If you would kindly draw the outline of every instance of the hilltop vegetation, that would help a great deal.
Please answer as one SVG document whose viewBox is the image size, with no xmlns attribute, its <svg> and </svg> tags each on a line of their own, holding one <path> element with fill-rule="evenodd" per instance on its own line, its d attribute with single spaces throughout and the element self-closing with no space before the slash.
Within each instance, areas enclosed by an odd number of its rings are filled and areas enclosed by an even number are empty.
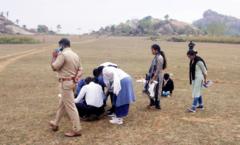
<svg viewBox="0 0 240 145">
<path fill-rule="evenodd" d="M 10 20 L 5 17 L 6 16 L 0 15 L 0 34 L 21 34 L 28 35 L 32 35 L 33 33 L 26 29 L 27 28 L 21 27 L 18 25 L 14 23 Z"/>
<path fill-rule="evenodd" d="M 91 33 L 94 34 L 102 35 L 129 36 L 134 36 L 159 35 L 197 35 L 201 33 L 198 29 L 191 25 L 177 20 L 165 18 L 165 20 L 162 20 L 154 18 L 150 16 L 147 16 L 142 19 L 138 20 L 138 19 L 129 20 L 124 23 L 122 23 L 118 25 L 113 25 L 102 28 L 98 31 Z"/>
<path fill-rule="evenodd" d="M 203 36 L 174 36 L 169 38 L 165 38 L 165 40 L 175 42 L 188 42 L 190 41 L 199 42 L 216 43 L 223 43 L 236 44 L 240 44 L 240 37 L 228 36 L 210 36 L 207 35 Z M 159 39 L 160 38 L 155 38 L 155 40 Z"/>
<path fill-rule="evenodd" d="M 6 17 L 3 12 L 1 12 L 0 17 L 0 35 L 9 34 L 14 35 L 18 34 L 22 35 L 26 35 L 43 34 L 55 34 L 57 33 L 52 30 L 48 30 L 50 29 L 45 25 L 38 25 L 37 28 L 27 28 L 27 25 L 24 25 L 20 26 L 19 21 L 19 19 L 16 20 L 16 22 L 14 22 L 8 18 L 9 13 L 7 11 Z M 61 25 L 57 25 L 56 28 L 57 28 L 57 32 L 60 32 L 62 28 Z"/>
<path fill-rule="evenodd" d="M 240 36 L 240 19 L 230 16 L 223 15 L 211 10 L 204 11 L 203 18 L 202 18 L 190 24 L 180 21 L 172 19 L 171 20 L 167 14 L 163 20 L 159 19 L 148 16 L 140 20 L 136 19 L 128 20 L 124 23 L 121 23 L 117 25 L 112 25 L 103 27 L 97 31 L 94 31 L 90 34 L 117 36 L 170 36 L 174 35 L 175 36 L 200 36 L 204 35 L 217 36 L 227 35 L 225 36 Z"/>
<path fill-rule="evenodd" d="M 40 41 L 30 37 L 20 36 L 0 36 L 0 44 L 33 44 L 40 43 Z"/>
<path fill-rule="evenodd" d="M 200 29 L 204 34 L 213 35 L 221 35 L 236 36 L 240 36 L 240 19 L 234 17 L 221 14 L 211 10 L 204 11 L 203 18 L 193 22 L 193 25 Z"/>
</svg>

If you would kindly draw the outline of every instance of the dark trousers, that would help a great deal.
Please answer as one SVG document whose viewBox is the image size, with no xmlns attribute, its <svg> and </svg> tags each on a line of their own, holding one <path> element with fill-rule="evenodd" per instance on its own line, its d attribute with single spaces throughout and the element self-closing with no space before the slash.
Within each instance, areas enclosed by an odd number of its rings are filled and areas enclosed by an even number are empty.
<svg viewBox="0 0 240 145">
<path fill-rule="evenodd" d="M 103 106 L 98 108 L 98 107 L 87 105 L 86 101 L 83 101 L 79 103 L 76 103 L 76 107 L 77 107 L 80 117 L 88 117 L 92 115 L 100 116 L 100 115 L 104 113 L 104 108 Z"/>
<path fill-rule="evenodd" d="M 155 94 L 154 98 L 150 98 L 150 106 L 153 106 L 160 107 L 160 97 L 158 97 L 162 94 L 159 94 L 159 88 L 160 90 L 159 85 L 159 80 L 158 82 L 155 89 Z"/>
<path fill-rule="evenodd" d="M 110 112 L 114 112 L 115 105 L 115 101 L 113 100 L 117 97 L 116 96 L 113 92 L 107 92 L 106 97 L 106 99 L 104 101 L 104 105 L 106 105 L 107 100 L 110 95 L 110 98 L 112 106 L 110 110 L 112 111 Z"/>
<path fill-rule="evenodd" d="M 117 117 L 121 118 L 127 116 L 129 111 L 129 104 L 127 104 L 117 107 L 116 105 L 117 97 L 113 92 L 112 95 L 112 101 L 111 99 L 112 103 L 112 106 L 111 111 L 116 114 Z"/>
</svg>

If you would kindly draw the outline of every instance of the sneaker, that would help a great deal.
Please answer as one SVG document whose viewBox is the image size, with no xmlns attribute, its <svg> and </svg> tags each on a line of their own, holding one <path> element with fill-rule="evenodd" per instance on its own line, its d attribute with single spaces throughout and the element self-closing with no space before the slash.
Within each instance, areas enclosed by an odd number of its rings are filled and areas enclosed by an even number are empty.
<svg viewBox="0 0 240 145">
<path fill-rule="evenodd" d="M 88 117 L 84 116 L 79 118 L 81 119 L 79 120 L 84 121 L 88 121 Z"/>
<path fill-rule="evenodd" d="M 191 108 L 189 108 L 186 110 L 190 113 L 195 113 L 197 111 Z"/>
<path fill-rule="evenodd" d="M 116 117 L 116 114 L 114 113 L 112 113 L 107 115 L 110 117 Z"/>
<path fill-rule="evenodd" d="M 149 94 L 148 90 L 142 90 L 143 95 L 144 94 L 149 95 Z"/>
<path fill-rule="evenodd" d="M 90 115 L 87 119 L 87 121 L 94 121 L 99 120 L 99 116 L 98 116 L 94 114 Z"/>
<path fill-rule="evenodd" d="M 112 120 L 108 121 L 112 124 L 116 124 L 119 125 L 123 124 L 123 119 L 121 118 L 114 117 L 116 118 L 112 118 Z"/>
<path fill-rule="evenodd" d="M 160 101 L 155 101 L 155 108 L 161 110 Z"/>
<path fill-rule="evenodd" d="M 161 106 L 155 106 L 156 109 L 161 110 Z"/>
<path fill-rule="evenodd" d="M 204 110 L 204 106 L 203 105 L 199 105 L 198 107 L 197 105 L 197 109 Z"/>
<path fill-rule="evenodd" d="M 109 108 L 111 109 L 107 110 L 107 115 L 109 115 L 114 113 L 114 109 L 113 108 Z"/>
</svg>

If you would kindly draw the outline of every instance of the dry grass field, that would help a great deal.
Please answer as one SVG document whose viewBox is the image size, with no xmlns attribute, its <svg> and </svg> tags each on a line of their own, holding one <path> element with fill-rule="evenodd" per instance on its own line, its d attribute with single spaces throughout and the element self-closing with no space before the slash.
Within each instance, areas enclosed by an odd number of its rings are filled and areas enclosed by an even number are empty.
<svg viewBox="0 0 240 145">
<path fill-rule="evenodd" d="M 191 91 L 188 81 L 188 60 L 186 56 L 187 43 L 159 42 L 153 42 L 145 38 L 111 37 L 104 37 L 102 38 L 90 38 L 86 39 L 82 38 L 74 39 L 72 47 L 80 56 L 84 67 L 84 77 L 92 74 L 92 69 L 99 64 L 106 61 L 110 61 L 119 64 L 121 68 L 127 72 L 136 79 L 143 77 L 147 70 L 152 58 L 150 47 L 153 43 L 159 43 L 165 52 L 168 59 L 168 68 L 166 72 L 172 73 L 176 88 L 173 97 L 161 99 L 162 110 L 160 111 L 146 109 L 148 102 L 147 97 L 141 93 L 143 84 L 135 83 L 135 89 L 137 100 L 131 107 L 129 115 L 122 126 L 117 126 L 110 124 L 107 117 L 103 117 L 101 120 L 93 122 L 81 122 L 83 128 L 81 137 L 75 138 L 68 138 L 64 137 L 63 133 L 72 127 L 66 116 L 64 117 L 60 125 L 60 131 L 56 133 L 51 132 L 48 126 L 48 121 L 54 118 L 59 98 L 57 96 L 58 92 L 56 75 L 51 70 L 49 63 L 52 50 L 58 46 L 56 42 L 52 41 L 45 44 L 23 45 L 0 45 L 0 145 L 240 145 L 240 93 L 239 89 L 240 85 L 240 45 L 226 44 L 202 43 L 198 43 L 197 47 L 200 55 L 207 61 L 209 69 L 209 79 L 213 80 L 215 83 L 212 87 L 204 91 L 204 97 L 205 111 L 199 111 L 194 114 L 189 114 L 184 110 L 192 104 Z"/>
</svg>

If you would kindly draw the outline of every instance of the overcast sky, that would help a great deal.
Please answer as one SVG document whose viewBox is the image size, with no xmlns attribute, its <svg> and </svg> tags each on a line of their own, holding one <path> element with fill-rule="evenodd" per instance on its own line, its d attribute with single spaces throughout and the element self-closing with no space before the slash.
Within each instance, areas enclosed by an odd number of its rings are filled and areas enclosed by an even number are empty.
<svg viewBox="0 0 240 145">
<path fill-rule="evenodd" d="M 202 17 L 203 12 L 208 9 L 211 9 L 220 13 L 233 16 L 240 18 L 240 0 L 0 0 L 0 11 L 9 11 L 9 18 L 12 20 L 20 19 L 20 25 L 24 24 L 28 27 L 35 27 L 39 24 L 44 24 L 56 31 L 56 24 L 62 24 L 62 33 L 72 33 L 77 34 L 96 30 L 103 26 L 124 22 L 129 19 L 138 18 L 142 18 L 150 15 L 154 17 L 163 19 L 164 15 L 169 14 L 171 18 L 176 19 L 190 23 Z"/>
</svg>

